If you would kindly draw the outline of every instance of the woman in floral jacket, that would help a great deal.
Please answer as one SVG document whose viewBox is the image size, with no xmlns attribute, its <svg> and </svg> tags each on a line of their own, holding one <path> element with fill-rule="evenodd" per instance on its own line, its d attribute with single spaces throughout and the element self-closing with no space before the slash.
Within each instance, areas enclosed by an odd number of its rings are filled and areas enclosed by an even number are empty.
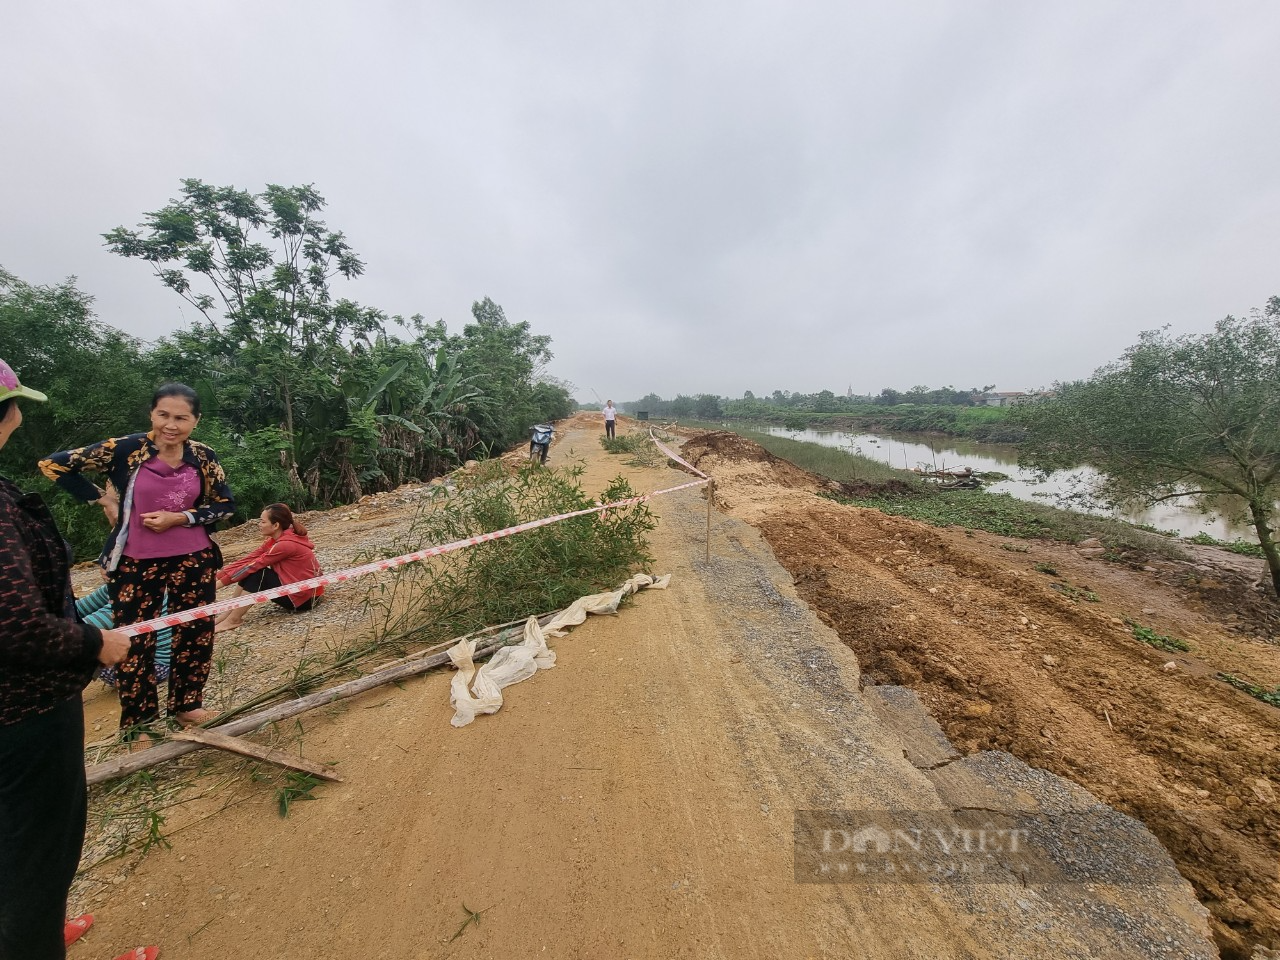
<svg viewBox="0 0 1280 960">
<path fill-rule="evenodd" d="M 167 384 L 156 390 L 151 407 L 152 430 L 53 454 L 39 464 L 44 474 L 77 499 L 101 505 L 115 524 L 100 559 L 108 577 L 115 623 L 122 626 L 158 617 L 166 598 L 170 614 L 214 602 L 220 554 L 209 536 L 209 528 L 234 514 L 234 503 L 222 469 L 212 449 L 189 438 L 199 421 L 200 401 L 194 390 L 182 384 Z M 167 712 L 185 727 L 201 723 L 213 716 L 201 705 L 211 659 L 214 633 L 212 620 L 202 618 L 173 628 Z M 130 739 L 159 716 L 152 632 L 135 637 L 128 657 L 117 666 L 122 729 Z M 105 494 L 81 474 L 92 471 L 104 473 L 109 484 Z"/>
</svg>

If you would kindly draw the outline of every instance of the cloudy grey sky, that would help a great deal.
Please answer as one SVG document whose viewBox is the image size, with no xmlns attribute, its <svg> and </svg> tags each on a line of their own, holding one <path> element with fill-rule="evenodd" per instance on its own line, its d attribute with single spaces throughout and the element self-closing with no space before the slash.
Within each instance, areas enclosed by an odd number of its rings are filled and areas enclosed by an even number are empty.
<svg viewBox="0 0 1280 960">
<path fill-rule="evenodd" d="M 573 382 L 579 398 L 757 391 L 995 384 L 1010 391 L 1086 375 L 1157 325 L 1197 333 L 1280 292 L 1280 3 L 1229 0 L 1125 2 L 858 2 L 425 2 L 9 3 L 0 42 L 0 78 L 5 96 L 0 264 L 33 284 L 76 275 L 106 322 L 149 339 L 193 319 L 140 263 L 108 254 L 99 235 L 166 203 L 185 176 L 259 191 L 266 183 L 313 183 L 329 202 L 325 217 L 368 263 L 367 275 L 335 292 L 397 314 L 421 313 L 461 331 L 473 301 L 487 296 L 555 341 L 552 374 Z"/>
</svg>

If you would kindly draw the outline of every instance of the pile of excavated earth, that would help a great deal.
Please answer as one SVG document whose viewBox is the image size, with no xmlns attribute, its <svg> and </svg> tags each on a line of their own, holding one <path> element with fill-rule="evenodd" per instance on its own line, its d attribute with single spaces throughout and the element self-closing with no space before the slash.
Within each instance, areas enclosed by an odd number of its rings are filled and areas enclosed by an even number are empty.
<svg viewBox="0 0 1280 960">
<path fill-rule="evenodd" d="M 716 480 L 709 521 L 705 487 L 653 499 L 652 572 L 673 574 L 669 589 L 639 593 L 613 617 L 593 618 L 553 643 L 558 664 L 507 690 L 504 708 L 461 729 L 450 726 L 449 672 L 433 673 L 310 713 L 251 737 L 336 768 L 344 781 L 320 786 L 279 817 L 280 774 L 210 750 L 154 768 L 151 791 L 184 798 L 164 808 L 163 844 L 108 859 L 101 813 L 130 793 L 94 796 L 97 827 L 74 900 L 99 920 L 71 958 L 103 955 L 115 943 L 160 942 L 167 957 L 485 957 L 1250 958 L 1280 947 L 1280 712 L 1219 680 L 1227 672 L 1269 689 L 1280 685 L 1280 649 L 1268 640 L 1267 599 L 1252 589 L 1259 573 L 1238 557 L 1200 550 L 1195 588 L 1170 562 L 1116 566 L 1089 549 L 938 528 L 830 500 L 831 485 L 729 433 L 687 435 L 681 454 Z M 308 616 L 258 609 L 219 643 L 209 706 L 222 710 L 282 681 L 304 659 L 363 628 L 370 582 L 341 583 Z M 338 570 L 389 549 L 431 491 L 423 484 L 305 517 L 327 571 Z M 674 466 L 627 463 L 600 448 L 598 417 L 581 415 L 559 425 L 548 469 L 577 465 L 592 496 L 621 474 L 640 492 L 687 480 Z M 907 850 L 896 874 L 883 871 L 910 825 L 1024 832 L 1026 858 L 999 849 L 976 872 L 952 849 Z M 92 741 L 110 740 L 115 695 L 97 684 L 85 695 Z M 1135 640 L 1128 619 L 1186 641 L 1189 651 L 1167 654 Z M 252 523 L 218 537 L 229 559 L 255 546 Z M 1235 590 L 1234 621 L 1221 614 Z M 644 428 L 622 418 L 620 433 Z"/>
</svg>

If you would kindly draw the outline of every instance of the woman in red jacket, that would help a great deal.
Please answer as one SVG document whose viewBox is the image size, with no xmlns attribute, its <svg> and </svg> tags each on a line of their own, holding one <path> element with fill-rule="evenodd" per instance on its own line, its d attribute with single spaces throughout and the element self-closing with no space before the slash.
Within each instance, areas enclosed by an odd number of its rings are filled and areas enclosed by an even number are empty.
<svg viewBox="0 0 1280 960">
<path fill-rule="evenodd" d="M 265 540 L 260 547 L 241 561 L 226 564 L 218 575 L 220 585 L 238 584 L 237 595 L 249 592 L 256 592 L 321 576 L 322 571 L 315 554 L 315 548 L 302 523 L 295 519 L 289 507 L 281 502 L 265 508 L 260 517 L 259 529 Z M 314 600 L 323 594 L 323 586 L 314 589 L 274 598 L 273 602 L 293 613 L 300 613 L 311 609 Z M 249 607 L 240 607 L 220 615 L 215 622 L 215 631 L 224 632 L 240 626 Z"/>
</svg>

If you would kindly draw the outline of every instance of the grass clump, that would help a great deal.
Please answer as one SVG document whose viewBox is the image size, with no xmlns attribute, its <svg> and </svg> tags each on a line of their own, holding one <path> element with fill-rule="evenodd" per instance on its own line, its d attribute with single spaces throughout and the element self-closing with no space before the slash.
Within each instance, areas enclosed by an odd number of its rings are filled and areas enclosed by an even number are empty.
<svg viewBox="0 0 1280 960">
<path fill-rule="evenodd" d="M 847 498 L 858 505 L 878 509 L 883 512 L 912 518 L 938 526 L 958 526 L 970 529 L 978 529 L 1004 536 L 1022 539 L 1076 539 L 1057 529 L 1053 509 L 1019 501 L 1007 494 L 989 494 L 978 491 L 946 491 L 927 496 L 906 498 L 892 496 Z"/>
<path fill-rule="evenodd" d="M 1161 634 L 1132 620 L 1125 620 L 1131 628 L 1134 638 L 1154 648 L 1168 652 L 1185 652 L 1190 650 L 1189 645 L 1184 641 L 1175 637 Z"/>
<path fill-rule="evenodd" d="M 181 784 L 163 784 L 154 770 L 141 770 L 119 780 L 108 789 L 95 791 L 88 819 L 95 835 L 96 857 L 90 857 L 91 866 L 136 850 L 144 854 L 154 847 L 168 848 L 170 844 L 163 832 L 167 820 L 164 811 L 174 805 L 183 788 Z"/>
<path fill-rule="evenodd" d="M 1129 562 L 1129 554 L 1183 558 L 1175 542 L 1143 532 L 1124 522 L 1060 509 L 1017 499 L 1008 494 L 996 494 L 975 490 L 932 491 L 926 488 L 921 494 L 907 496 L 890 494 L 867 497 L 834 497 L 839 501 L 872 508 L 939 526 L 958 526 L 1018 539 L 1043 539 L 1072 544 L 1091 538 L 1103 539 L 1108 545 L 1107 560 Z"/>
<path fill-rule="evenodd" d="M 1280 707 L 1280 685 L 1270 692 L 1265 688 L 1247 681 L 1228 673 L 1218 673 L 1216 677 L 1237 689 L 1262 702 L 1275 707 Z"/>
<path fill-rule="evenodd" d="M 1086 588 L 1077 587 L 1065 582 L 1056 582 L 1049 585 L 1051 588 L 1057 591 L 1070 600 L 1077 601 L 1082 600 L 1093 603 L 1100 602 L 1099 596 L 1093 591 Z"/>
<path fill-rule="evenodd" d="M 915 475 L 907 471 L 895 470 L 883 462 L 863 455 L 856 448 L 842 449 L 750 430 L 744 429 L 734 431 L 776 456 L 785 459 L 807 471 L 844 483 L 879 483 L 908 480 L 916 484 Z"/>
<path fill-rule="evenodd" d="M 375 635 L 430 643 L 466 634 L 480 628 L 562 608 L 579 597 L 612 588 L 651 562 L 646 535 L 657 524 L 647 506 L 643 503 L 577 517 L 445 555 L 429 564 L 413 564 L 398 568 L 374 586 L 366 600 Z M 581 466 L 556 471 L 525 466 L 512 476 L 495 463 L 459 478 L 457 494 L 436 507 L 426 506 L 390 548 L 398 555 L 597 505 L 581 488 Z M 636 492 L 620 477 L 600 494 L 600 503 L 629 499 Z"/>
<path fill-rule="evenodd" d="M 615 437 L 602 436 L 600 440 L 603 447 L 610 454 L 628 454 L 627 464 L 637 466 L 655 466 L 661 461 L 662 455 L 646 433 L 632 433 Z"/>
<path fill-rule="evenodd" d="M 1186 539 L 1187 542 L 1199 545 L 1219 547 L 1235 554 L 1259 558 L 1263 558 L 1264 554 L 1260 544 L 1248 542 L 1242 539 L 1238 539 L 1229 542 L 1216 539 L 1205 533 L 1200 533 Z"/>
<path fill-rule="evenodd" d="M 463 901 L 462 909 L 468 915 L 459 928 L 449 940 L 450 944 L 462 936 L 468 927 L 474 923 L 478 926 L 484 913 L 493 907 L 485 908 L 481 910 L 471 910 Z"/>
</svg>

